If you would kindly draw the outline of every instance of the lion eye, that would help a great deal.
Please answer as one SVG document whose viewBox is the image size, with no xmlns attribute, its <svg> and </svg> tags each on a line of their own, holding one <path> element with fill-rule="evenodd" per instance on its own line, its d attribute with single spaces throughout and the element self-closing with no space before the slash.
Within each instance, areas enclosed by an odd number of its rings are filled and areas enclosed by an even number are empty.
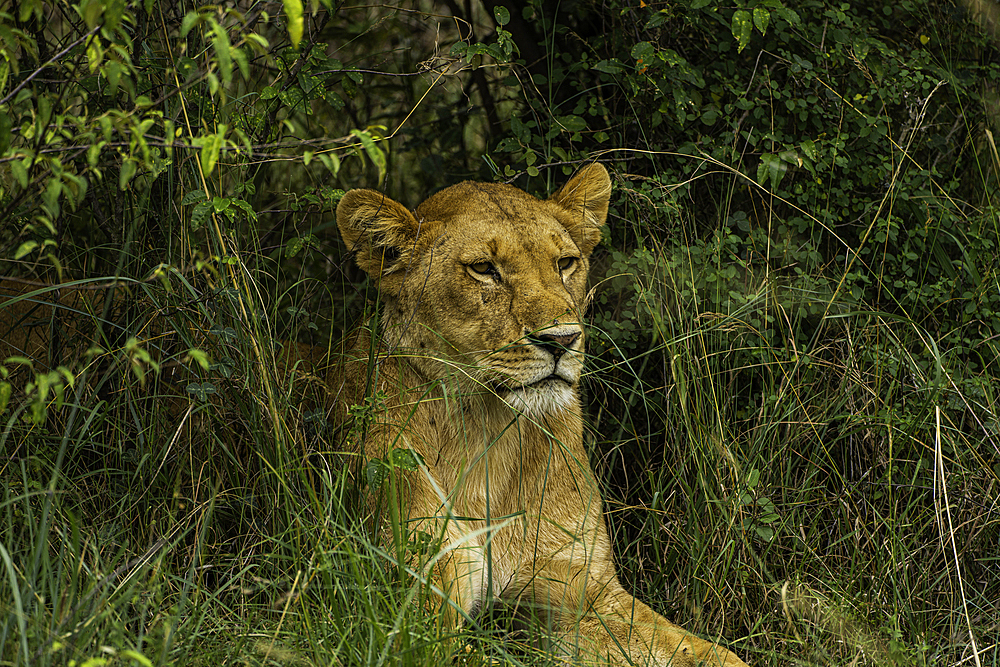
<svg viewBox="0 0 1000 667">
<path fill-rule="evenodd" d="M 577 261 L 576 257 L 569 256 L 561 258 L 558 263 L 558 267 L 560 272 L 564 272 L 568 270 L 574 266 Z"/>
<path fill-rule="evenodd" d="M 493 264 L 489 262 L 477 262 L 469 265 L 469 268 L 476 273 L 482 275 L 490 275 L 496 273 L 496 270 Z"/>
</svg>

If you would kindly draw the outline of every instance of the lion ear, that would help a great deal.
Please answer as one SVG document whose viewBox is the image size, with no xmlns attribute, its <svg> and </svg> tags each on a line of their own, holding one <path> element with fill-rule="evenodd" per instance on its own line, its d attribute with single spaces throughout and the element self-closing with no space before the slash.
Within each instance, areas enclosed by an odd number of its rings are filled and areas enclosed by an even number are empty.
<svg viewBox="0 0 1000 667">
<path fill-rule="evenodd" d="M 355 189 L 346 193 L 337 206 L 337 223 L 348 250 L 355 253 L 358 265 L 384 288 L 389 286 L 385 278 L 406 267 L 411 259 L 419 228 L 419 224 L 414 216 L 406 207 L 376 191 L 364 189 Z"/>
<path fill-rule="evenodd" d="M 564 224 L 583 253 L 590 253 L 601 239 L 600 228 L 605 224 L 611 190 L 611 180 L 605 167 L 598 163 L 592 163 L 578 170 L 566 184 L 550 197 L 550 201 L 554 202 L 569 212 L 569 217 L 564 219 Z"/>
</svg>

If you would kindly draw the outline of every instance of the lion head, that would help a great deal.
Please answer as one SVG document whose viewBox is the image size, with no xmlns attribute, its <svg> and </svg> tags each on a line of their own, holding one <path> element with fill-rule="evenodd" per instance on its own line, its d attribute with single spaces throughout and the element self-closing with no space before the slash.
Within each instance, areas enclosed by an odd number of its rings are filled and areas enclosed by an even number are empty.
<svg viewBox="0 0 1000 667">
<path fill-rule="evenodd" d="M 337 221 L 348 248 L 355 252 L 358 264 L 375 281 L 383 301 L 382 338 L 396 350 L 409 354 L 413 366 L 428 380 L 448 380 L 465 394 L 496 396 L 523 413 L 539 416 L 573 405 L 583 366 L 585 332 L 582 323 L 590 254 L 600 239 L 612 186 L 604 166 L 594 163 L 582 169 L 550 199 L 541 200 L 509 185 L 466 182 L 441 190 L 413 211 L 373 190 L 352 190 L 339 202 Z"/>
</svg>

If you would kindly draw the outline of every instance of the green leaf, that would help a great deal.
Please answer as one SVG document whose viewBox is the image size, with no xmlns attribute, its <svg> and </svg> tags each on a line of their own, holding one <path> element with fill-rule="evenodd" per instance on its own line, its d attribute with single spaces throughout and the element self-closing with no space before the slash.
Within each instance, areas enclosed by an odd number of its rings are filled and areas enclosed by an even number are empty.
<svg viewBox="0 0 1000 667">
<path fill-rule="evenodd" d="M 494 14 L 496 21 L 499 26 L 504 26 L 509 22 L 510 18 L 510 14 L 507 8 L 503 6 L 496 6 L 494 9 Z"/>
<path fill-rule="evenodd" d="M 232 59 L 236 62 L 244 80 L 249 80 L 250 77 L 249 72 L 249 64 L 247 56 L 243 49 L 236 47 L 232 47 L 230 51 Z"/>
<path fill-rule="evenodd" d="M 181 202 L 182 205 L 189 205 L 198 203 L 207 200 L 208 198 L 204 190 L 194 190 L 196 191 L 191 191 L 185 194 Z"/>
<path fill-rule="evenodd" d="M 376 143 L 369 131 L 363 131 L 355 129 L 350 132 L 351 134 L 358 137 L 362 144 L 369 158 L 378 169 L 379 177 L 379 186 L 383 181 L 387 170 L 385 153 L 382 150 Z"/>
<path fill-rule="evenodd" d="M 303 7 L 301 0 L 283 0 L 284 11 L 286 15 L 289 37 L 292 43 L 293 48 L 297 49 L 302 37 L 304 28 Z"/>
<path fill-rule="evenodd" d="M 21 259 L 33 251 L 39 245 L 38 242 L 32 240 L 23 242 L 18 248 L 14 255 L 14 259 L 17 260 Z"/>
<path fill-rule="evenodd" d="M 649 29 L 658 27 L 667 21 L 669 17 L 669 13 L 668 10 L 661 10 L 652 15 L 644 28 Z"/>
<path fill-rule="evenodd" d="M 9 163 L 11 170 L 19 186 L 23 189 L 27 188 L 28 178 L 27 170 L 23 162 L 15 159 Z"/>
<path fill-rule="evenodd" d="M 776 8 L 776 14 L 792 26 L 796 26 L 800 24 L 801 20 L 799 16 L 795 11 L 785 7 Z"/>
<path fill-rule="evenodd" d="M 339 171 L 341 165 L 339 156 L 335 153 L 331 152 L 321 152 L 318 157 L 330 172 L 332 176 L 336 176 Z"/>
<path fill-rule="evenodd" d="M 761 7 L 756 7 L 753 11 L 753 18 L 754 24 L 762 35 L 766 33 L 770 18 L 770 13 L 765 9 Z"/>
<path fill-rule="evenodd" d="M 408 448 L 404 449 L 400 448 L 396 448 L 391 451 L 390 458 L 392 465 L 410 471 L 415 470 L 424 463 L 423 458 L 416 452 L 412 449 Z"/>
<path fill-rule="evenodd" d="M 285 256 L 290 258 L 295 256 L 305 248 L 318 248 L 319 244 L 315 235 L 308 234 L 301 237 L 293 237 L 286 245 Z"/>
<path fill-rule="evenodd" d="M 120 650 L 117 656 L 118 657 L 124 660 L 131 660 L 139 663 L 143 667 L 153 667 L 152 661 L 147 657 L 136 651 L 128 649 Z"/>
<path fill-rule="evenodd" d="M 758 536 L 765 541 L 771 541 L 774 536 L 774 531 L 772 528 L 765 526 L 755 526 L 755 531 Z"/>
<path fill-rule="evenodd" d="M 213 327 L 210 331 L 211 335 L 225 342 L 229 342 L 229 343 L 238 341 L 239 337 L 236 331 L 233 327 Z"/>
<path fill-rule="evenodd" d="M 655 54 L 655 50 L 652 44 L 648 42 L 639 42 L 632 48 L 631 53 L 632 58 L 636 60 L 639 65 L 644 66 L 649 66 L 652 62 L 653 58 Z"/>
<path fill-rule="evenodd" d="M 188 349 L 187 357 L 194 361 L 206 371 L 209 370 L 210 361 L 207 353 L 200 349 L 194 348 Z"/>
<path fill-rule="evenodd" d="M 749 42 L 752 32 L 752 25 L 751 14 L 747 11 L 743 10 L 739 10 L 734 13 L 732 20 L 731 29 L 733 36 L 738 41 L 738 52 L 742 52 Z"/>
<path fill-rule="evenodd" d="M 191 29 L 200 21 L 201 17 L 197 11 L 190 11 L 183 18 L 181 26 L 180 35 L 182 38 L 187 36 Z"/>
<path fill-rule="evenodd" d="M 866 57 L 870 50 L 870 44 L 868 40 L 863 38 L 860 38 L 855 40 L 852 48 L 854 56 L 859 60 L 865 60 Z"/>
<path fill-rule="evenodd" d="M 186 386 L 186 392 L 193 395 L 201 402 L 206 402 L 209 395 L 217 393 L 216 387 L 211 382 L 206 382 L 204 383 L 192 383 Z"/>
<path fill-rule="evenodd" d="M 207 201 L 202 201 L 195 206 L 192 212 L 191 223 L 191 230 L 199 230 L 205 223 L 211 211 L 211 204 Z"/>
<path fill-rule="evenodd" d="M 132 158 L 126 158 L 122 165 L 119 176 L 119 188 L 124 191 L 128 186 L 129 183 L 136 173 L 138 165 L 136 160 Z"/>
<path fill-rule="evenodd" d="M 763 154 L 757 169 L 757 183 L 763 186 L 770 179 L 772 190 L 777 189 L 788 168 L 788 164 L 781 159 L 778 155 L 772 154 Z"/>
<path fill-rule="evenodd" d="M 815 161 L 817 156 L 815 144 L 812 140 L 807 139 L 800 144 L 803 151 L 809 160 Z"/>
<path fill-rule="evenodd" d="M 555 117 L 556 122 L 564 129 L 571 132 L 578 132 L 586 129 L 587 127 L 586 121 L 582 117 L 574 115 Z"/>
<path fill-rule="evenodd" d="M 617 59 L 611 58 L 613 59 L 602 60 L 591 66 L 592 69 L 605 73 L 614 75 L 619 74 L 624 71 L 623 65 Z"/>
<path fill-rule="evenodd" d="M 366 467 L 366 477 L 369 488 L 375 490 L 380 489 L 388 474 L 389 468 L 385 462 L 380 459 L 370 459 Z"/>
<path fill-rule="evenodd" d="M 221 125 L 218 133 L 209 135 L 202 138 L 202 142 L 201 159 L 204 175 L 207 176 L 212 173 L 217 162 L 221 149 L 225 142 L 224 135 L 225 137 L 226 125 Z"/>
<path fill-rule="evenodd" d="M 231 81 L 232 73 L 232 64 L 231 47 L 226 30 L 213 19 L 211 21 L 213 35 L 212 42 L 215 53 L 218 60 L 223 82 L 227 84 Z"/>
<path fill-rule="evenodd" d="M 12 118 L 10 113 L 0 114 L 0 156 L 6 153 L 10 146 L 11 133 L 12 127 Z M 5 76 L 0 76 L 0 82 L 4 80 Z M 2 83 L 0 83 L 0 90 L 3 88 Z"/>
</svg>

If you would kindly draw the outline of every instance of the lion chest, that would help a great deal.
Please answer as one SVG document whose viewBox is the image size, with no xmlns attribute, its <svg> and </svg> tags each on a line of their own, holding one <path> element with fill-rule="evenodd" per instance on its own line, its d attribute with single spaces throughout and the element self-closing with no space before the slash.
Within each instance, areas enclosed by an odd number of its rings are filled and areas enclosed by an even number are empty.
<svg viewBox="0 0 1000 667">
<path fill-rule="evenodd" d="M 534 561 L 538 552 L 553 553 L 584 534 L 588 525 L 600 520 L 600 502 L 592 476 L 573 420 L 555 421 L 542 428 L 522 417 L 493 428 L 464 429 L 460 434 L 450 430 L 438 431 L 437 450 L 424 457 L 428 464 L 427 472 L 447 497 L 451 538 L 480 549 L 495 581 L 506 581 Z"/>
</svg>

